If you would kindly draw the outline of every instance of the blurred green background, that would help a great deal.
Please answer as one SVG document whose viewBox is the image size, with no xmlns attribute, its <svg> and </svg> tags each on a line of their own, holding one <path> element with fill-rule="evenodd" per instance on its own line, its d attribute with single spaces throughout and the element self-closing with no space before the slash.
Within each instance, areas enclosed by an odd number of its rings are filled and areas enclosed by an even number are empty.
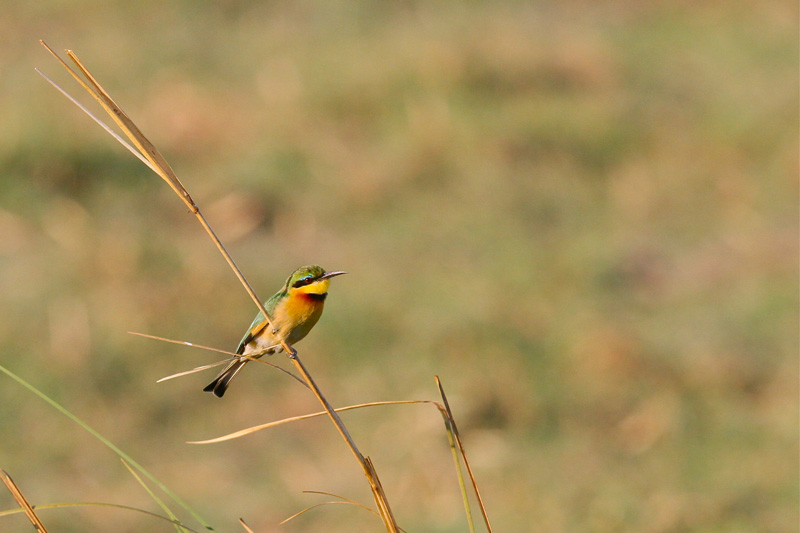
<svg viewBox="0 0 800 533">
<path fill-rule="evenodd" d="M 333 281 L 325 317 L 298 349 L 334 405 L 396 399 L 436 399 L 435 373 L 444 381 L 496 531 L 561 531 L 798 531 L 798 7 L 796 2 L 229 2 L 9 2 L 0 29 L 0 361 L 76 413 L 152 471 L 221 531 L 240 531 L 239 516 L 257 531 L 381 531 L 379 520 L 351 506 L 321 507 L 280 528 L 275 524 L 302 508 L 329 499 L 300 492 L 324 489 L 371 505 L 371 493 L 356 463 L 326 419 L 301 422 L 223 444 L 194 447 L 184 443 L 319 409 L 310 395 L 289 378 L 257 365 L 249 366 L 222 401 L 201 392 L 213 371 L 156 385 L 166 375 L 217 360 L 215 354 L 131 336 L 134 330 L 233 350 L 256 310 L 193 217 L 165 185 L 36 75 L 36 65 L 78 95 L 79 89 L 37 43 L 41 37 L 57 50 L 71 47 L 166 156 L 263 299 L 276 291 L 295 267 L 312 262 L 351 273 Z M 100 500 L 159 510 L 110 451 L 11 379 L 0 375 L 0 462 L 34 504 Z M 433 407 L 403 406 L 349 412 L 344 418 L 360 447 L 376 464 L 399 523 L 408 531 L 462 532 L 466 522 L 441 420 Z M 82 507 L 40 513 L 52 531 L 171 531 L 162 523 L 121 511 Z M 0 519 L 2 531 L 31 531 L 23 516 Z M 0 509 L 16 507 L 5 492 Z"/>
</svg>

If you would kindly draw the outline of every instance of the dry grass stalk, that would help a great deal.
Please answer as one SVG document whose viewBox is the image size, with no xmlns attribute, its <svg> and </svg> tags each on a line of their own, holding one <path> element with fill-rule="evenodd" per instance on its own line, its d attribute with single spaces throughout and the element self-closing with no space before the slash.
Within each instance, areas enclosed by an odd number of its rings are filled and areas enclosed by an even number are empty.
<svg viewBox="0 0 800 533">
<path fill-rule="evenodd" d="M 255 533 L 244 521 L 244 520 L 240 518 L 239 521 L 240 525 L 244 528 L 247 533 Z"/>
<path fill-rule="evenodd" d="M 492 528 L 473 472 L 470 465 L 452 412 L 439 377 L 435 376 L 438 389 L 442 398 L 442 402 L 427 400 L 410 400 L 370 402 L 337 408 L 333 411 L 339 412 L 369 407 L 393 405 L 422 404 L 431 404 L 435 406 L 444 420 L 447 433 L 455 464 L 470 531 L 475 531 L 466 488 L 463 477 L 459 460 L 459 454 L 465 465 L 474 491 L 478 501 L 487 531 L 492 532 Z M 259 431 L 287 423 L 303 420 L 326 415 L 325 411 L 291 417 L 247 428 L 215 438 L 201 441 L 189 441 L 188 444 L 207 444 L 223 442 L 255 433 Z M 314 505 L 283 521 L 286 522 L 319 505 Z"/>
<path fill-rule="evenodd" d="M 153 335 L 129 331 L 128 333 L 139 336 L 165 342 L 187 346 L 229 355 L 231 357 L 242 357 L 258 363 L 267 365 L 288 375 L 307 388 L 309 387 L 301 378 L 277 365 L 262 359 L 240 354 L 217 348 L 207 346 L 186 341 L 181 341 Z M 212 368 L 226 364 L 230 362 L 230 358 L 210 364 L 197 367 L 161 378 L 156 382 L 159 383 Z"/>
<path fill-rule="evenodd" d="M 34 510 L 17 486 L 7 473 L 4 470 L 0 469 L 0 476 L 7 488 L 19 505 L 24 511 L 26 515 L 36 530 L 41 533 L 47 533 L 47 530 L 36 514 Z"/>
<path fill-rule="evenodd" d="M 97 100 L 133 144 L 135 148 L 122 142 L 131 152 L 137 152 L 149 162 L 148 166 L 160 176 L 181 199 L 199 221 L 256 305 L 271 325 L 271 319 L 261 301 L 203 215 L 197 205 L 165 159 L 125 113 L 99 84 L 71 50 L 67 50 L 67 54 L 87 80 L 88 84 L 48 46 L 41 40 L 41 43 L 78 82 L 88 92 Z M 396 532 L 398 528 L 372 462 L 361 454 L 343 423 L 320 390 L 297 355 L 296 351 L 284 342 L 283 348 L 303 378 L 322 405 L 362 468 L 368 480 L 381 516 L 388 532 Z M 67 93 L 48 78 L 47 79 L 66 95 Z"/>
<path fill-rule="evenodd" d="M 296 513 L 280 522 L 279 525 L 283 525 L 309 511 L 315 508 L 326 505 L 341 504 L 352 505 L 358 507 L 378 516 L 378 513 L 374 510 L 367 507 L 360 503 L 345 497 L 331 493 L 322 491 L 313 491 L 307 490 L 303 493 L 312 494 L 321 494 L 338 498 L 338 500 L 324 502 L 312 505 Z M 398 528 L 402 531 L 402 528 Z"/>
<path fill-rule="evenodd" d="M 291 417 L 244 429 L 216 438 L 200 441 L 189 441 L 188 444 L 206 444 L 217 443 L 241 437 L 266 429 L 283 424 L 312 418 L 327 415 L 324 410 L 319 412 Z M 334 411 L 339 412 L 366 407 L 403 404 L 432 403 L 439 406 L 438 402 L 426 400 L 404 400 L 400 401 L 386 401 L 372 402 L 337 408 Z"/>
</svg>

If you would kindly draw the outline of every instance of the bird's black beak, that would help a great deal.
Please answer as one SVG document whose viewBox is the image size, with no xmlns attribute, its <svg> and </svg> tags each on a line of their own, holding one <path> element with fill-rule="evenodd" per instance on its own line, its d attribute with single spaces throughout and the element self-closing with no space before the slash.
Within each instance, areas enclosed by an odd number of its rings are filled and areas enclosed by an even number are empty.
<svg viewBox="0 0 800 533">
<path fill-rule="evenodd" d="M 348 273 L 344 271 L 330 271 L 332 272 L 327 272 L 318 278 L 318 280 L 322 280 L 327 279 L 344 274 Z"/>
</svg>

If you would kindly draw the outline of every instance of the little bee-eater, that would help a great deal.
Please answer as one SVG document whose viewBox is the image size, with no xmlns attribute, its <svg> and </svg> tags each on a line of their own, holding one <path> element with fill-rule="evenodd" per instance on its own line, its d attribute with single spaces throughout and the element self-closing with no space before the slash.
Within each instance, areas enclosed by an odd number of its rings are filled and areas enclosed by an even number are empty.
<svg viewBox="0 0 800 533">
<path fill-rule="evenodd" d="M 236 353 L 256 358 L 282 351 L 281 341 L 285 342 L 291 346 L 305 337 L 318 321 L 322 313 L 331 278 L 347 272 L 341 271 L 327 272 L 319 266 L 303 266 L 294 271 L 281 289 L 264 303 L 264 307 L 273 322 L 270 327 L 262 312 L 258 313 L 237 348 Z M 218 397 L 223 396 L 232 380 L 249 359 L 237 357 L 203 390 L 211 392 Z"/>
</svg>

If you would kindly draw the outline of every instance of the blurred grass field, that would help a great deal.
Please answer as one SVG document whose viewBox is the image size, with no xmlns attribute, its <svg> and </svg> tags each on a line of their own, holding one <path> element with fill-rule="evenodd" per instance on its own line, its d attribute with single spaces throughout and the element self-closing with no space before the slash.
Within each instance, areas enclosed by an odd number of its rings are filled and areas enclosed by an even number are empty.
<svg viewBox="0 0 800 533">
<path fill-rule="evenodd" d="M 232 442 L 199 447 L 183 443 L 318 409 L 312 396 L 285 376 L 253 364 L 222 401 L 201 392 L 212 373 L 156 384 L 159 377 L 216 360 L 213 354 L 127 335 L 134 330 L 232 350 L 256 310 L 196 222 L 165 185 L 34 73 L 34 65 L 79 93 L 36 41 L 74 50 L 168 159 L 263 299 L 276 291 L 295 266 L 312 262 L 351 273 L 334 281 L 324 318 L 298 349 L 334 405 L 396 399 L 436 399 L 434 373 L 442 377 L 496 531 L 793 532 L 798 526 L 798 10 L 794 2 L 310 2 L 48 2 L 7 4 L 0 33 L 0 362 L 46 392 L 137 459 L 222 531 L 240 531 L 239 516 L 257 531 L 381 531 L 379 520 L 346 505 L 319 508 L 278 529 L 277 522 L 324 498 L 300 493 L 321 489 L 371 504 L 368 485 L 328 421 L 322 419 L 285 426 Z M 110 451 L 8 378 L 0 380 L 0 462 L 34 504 L 105 500 L 159 510 Z M 355 411 L 343 416 L 357 443 L 374 460 L 399 523 L 406 531 L 465 532 L 466 523 L 441 419 L 434 409 L 418 406 Z M 41 511 L 50 531 L 169 531 L 148 518 L 97 508 Z M 1 531 L 31 531 L 23 516 L 0 519 Z M 6 493 L 0 509 L 16 506 Z"/>
</svg>

